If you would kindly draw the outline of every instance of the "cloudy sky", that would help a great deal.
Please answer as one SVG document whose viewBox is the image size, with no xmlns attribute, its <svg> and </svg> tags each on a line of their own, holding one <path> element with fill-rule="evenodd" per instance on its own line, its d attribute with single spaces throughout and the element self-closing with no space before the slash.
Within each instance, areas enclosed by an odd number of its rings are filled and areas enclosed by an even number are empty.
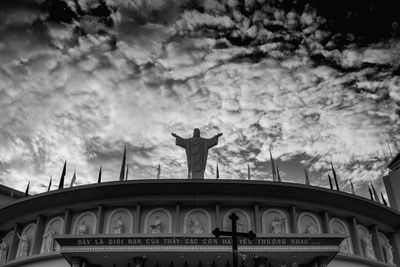
<svg viewBox="0 0 400 267">
<path fill-rule="evenodd" d="M 63 164 L 67 160 L 66 186 L 76 168 L 78 185 L 96 182 L 99 166 L 103 167 L 103 181 L 118 180 L 124 145 L 128 150 L 129 179 L 156 179 L 157 165 L 161 164 L 161 178 L 186 178 L 186 157 L 183 149 L 176 146 L 171 131 L 183 137 L 190 137 L 195 127 L 200 128 L 203 137 L 211 137 L 222 131 L 223 135 L 209 154 L 206 178 L 214 179 L 217 160 L 221 178 L 246 180 L 249 163 L 253 179 L 272 179 L 268 148 L 271 148 L 284 181 L 304 183 L 304 167 L 309 169 L 311 184 L 328 187 L 327 175 L 332 161 L 344 190 L 350 191 L 348 179 L 353 179 L 358 194 L 368 196 L 367 183 L 373 181 L 379 191 L 384 190 L 381 178 L 385 173 L 391 151 L 395 155 L 400 149 L 400 18 L 394 1 L 364 1 L 362 6 L 346 1 L 231 0 L 227 1 L 207 0 L 188 1 L 44 0 L 9 1 L 1 0 L 0 10 L 0 183 L 22 191 L 31 180 L 31 193 L 45 192 L 49 177 L 53 175 L 53 190 L 57 187 Z"/>
</svg>

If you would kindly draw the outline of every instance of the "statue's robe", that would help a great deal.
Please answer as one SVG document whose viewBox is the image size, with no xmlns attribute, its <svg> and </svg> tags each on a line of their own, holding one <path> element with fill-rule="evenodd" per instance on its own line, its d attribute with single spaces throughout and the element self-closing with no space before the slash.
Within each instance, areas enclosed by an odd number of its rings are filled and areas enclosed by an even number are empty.
<svg viewBox="0 0 400 267">
<path fill-rule="evenodd" d="M 207 158 L 208 154 L 208 150 L 218 144 L 218 135 L 208 139 L 200 137 L 194 137 L 186 139 L 176 136 L 176 145 L 177 145 L 185 149 L 187 158 L 188 170 L 188 178 L 190 178 L 189 176 L 194 179 L 203 179 L 206 166 Z"/>
</svg>

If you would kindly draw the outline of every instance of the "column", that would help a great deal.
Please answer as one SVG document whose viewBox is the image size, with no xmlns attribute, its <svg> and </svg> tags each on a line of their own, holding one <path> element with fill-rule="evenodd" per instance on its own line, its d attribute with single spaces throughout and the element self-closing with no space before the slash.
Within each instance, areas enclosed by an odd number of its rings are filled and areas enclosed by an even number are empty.
<svg viewBox="0 0 400 267">
<path fill-rule="evenodd" d="M 297 210 L 295 206 L 293 204 L 290 209 L 290 221 L 291 233 L 298 233 L 297 216 Z"/>
<path fill-rule="evenodd" d="M 103 233 L 104 221 L 104 207 L 101 205 L 99 205 L 97 211 L 97 217 L 96 232 L 97 234 L 101 234 Z"/>
<path fill-rule="evenodd" d="M 15 224 L 13 231 L 11 242 L 8 254 L 7 261 L 15 260 L 16 259 L 19 242 L 19 237 L 18 239 L 17 233 L 20 233 L 21 231 L 21 225 L 17 224 Z"/>
<path fill-rule="evenodd" d="M 173 224 L 174 226 L 174 232 L 176 233 L 180 233 L 180 204 L 178 203 L 176 203 L 175 216 L 175 220 L 174 218 L 175 224 Z"/>
<path fill-rule="evenodd" d="M 354 250 L 355 255 L 364 256 L 361 249 L 361 243 L 358 234 L 357 227 L 357 223 L 356 218 L 352 217 L 353 218 L 349 219 L 349 227 L 352 243 Z"/>
<path fill-rule="evenodd" d="M 323 211 L 325 212 L 322 212 L 321 216 L 322 220 L 322 232 L 325 233 L 330 233 L 331 231 L 329 223 L 329 216 L 327 211 Z"/>
<path fill-rule="evenodd" d="M 71 225 L 72 217 L 72 213 L 71 211 L 67 209 L 65 212 L 64 217 L 64 223 L 62 231 L 62 234 L 71 234 L 72 232 Z"/>
<path fill-rule="evenodd" d="M 221 222 L 220 207 L 219 203 L 216 203 L 215 210 L 216 208 L 215 223 L 216 228 L 221 228 L 219 229 L 223 228 L 221 226 Z"/>
<path fill-rule="evenodd" d="M 140 233 L 140 228 L 141 212 L 141 207 L 140 203 L 137 203 L 136 208 L 136 224 L 134 226 L 134 233 Z"/>
<path fill-rule="evenodd" d="M 45 218 L 41 216 L 38 216 L 36 222 L 36 229 L 34 237 L 32 244 L 32 255 L 39 254 L 40 254 L 41 247 L 44 233 L 45 227 Z"/>
<path fill-rule="evenodd" d="M 380 244 L 378 232 L 378 229 L 376 225 L 375 225 L 370 229 L 372 236 L 372 240 L 375 256 L 376 257 L 378 261 L 384 261 L 384 259 L 382 247 Z"/>
<path fill-rule="evenodd" d="M 254 204 L 254 232 L 257 233 L 261 233 L 262 231 L 261 227 L 260 226 L 260 217 L 259 210 L 259 206 L 256 202 L 256 204 Z"/>
</svg>

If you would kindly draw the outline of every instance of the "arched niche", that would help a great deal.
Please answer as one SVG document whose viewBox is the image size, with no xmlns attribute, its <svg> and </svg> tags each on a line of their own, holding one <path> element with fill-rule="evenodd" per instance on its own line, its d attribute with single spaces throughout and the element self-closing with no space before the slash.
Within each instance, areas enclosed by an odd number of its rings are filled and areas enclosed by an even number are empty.
<svg viewBox="0 0 400 267">
<path fill-rule="evenodd" d="M 163 208 L 155 208 L 148 213 L 145 218 L 144 225 L 144 233 L 153 234 L 173 233 L 172 232 L 172 217 L 169 211 Z"/>
<path fill-rule="evenodd" d="M 42 239 L 42 243 L 41 252 L 44 253 L 49 253 L 54 251 L 58 251 L 60 248 L 57 242 L 53 241 L 56 234 L 57 235 L 63 234 L 64 220 L 62 217 L 55 217 L 48 221 L 46 225 Z"/>
<path fill-rule="evenodd" d="M 80 214 L 75 221 L 73 229 L 73 234 L 95 234 L 97 229 L 96 230 L 97 222 L 97 217 L 94 212 L 85 212 L 81 214 Z"/>
<path fill-rule="evenodd" d="M 189 211 L 185 214 L 184 219 L 183 231 L 184 233 L 195 234 L 206 234 L 211 233 L 211 217 L 209 213 L 205 209 L 197 208 Z"/>
<path fill-rule="evenodd" d="M 389 240 L 383 233 L 379 232 L 378 236 L 379 238 L 379 243 L 382 249 L 383 253 L 384 260 L 385 262 L 393 265 L 394 264 L 393 259 L 393 248 L 390 243 Z"/>
<path fill-rule="evenodd" d="M 285 233 L 289 233 L 289 224 L 287 216 L 282 210 L 276 209 L 268 209 L 263 213 L 262 218 L 262 232 L 265 233 L 280 234 Z"/>
<path fill-rule="evenodd" d="M 372 235 L 367 228 L 361 225 L 357 225 L 357 232 L 360 244 L 361 244 L 361 251 L 364 256 L 368 258 L 376 260 L 376 259 L 373 247 L 373 239 Z"/>
<path fill-rule="evenodd" d="M 9 232 L 2 238 L 1 243 L 0 261 L 0 265 L 6 262 L 7 262 L 10 249 L 14 232 L 12 229 L 10 232 Z"/>
<path fill-rule="evenodd" d="M 109 214 L 106 226 L 106 233 L 111 234 L 121 234 L 132 233 L 133 231 L 133 222 L 134 222 L 132 213 L 127 209 L 125 208 L 119 208 L 114 210 Z"/>
<path fill-rule="evenodd" d="M 31 223 L 24 228 L 18 238 L 19 240 L 17 252 L 17 256 L 16 257 L 17 259 L 26 257 L 30 255 L 32 250 L 32 245 L 34 238 L 36 230 L 36 225 L 35 223 Z"/>
<path fill-rule="evenodd" d="M 346 224 L 341 220 L 337 218 L 332 218 L 329 222 L 330 228 L 330 232 L 336 234 L 340 234 L 348 236 L 343 240 L 339 246 L 340 253 L 341 252 L 349 254 L 353 254 L 352 246 L 351 244 L 350 233 Z"/>
<path fill-rule="evenodd" d="M 237 225 L 237 231 L 242 232 L 247 232 L 251 230 L 251 222 L 250 217 L 245 211 L 241 209 L 235 208 L 236 209 L 231 209 L 226 212 L 225 213 L 223 217 L 223 229 L 227 231 L 231 231 L 232 229 L 232 223 L 229 217 L 232 213 L 234 213 L 238 216 Z"/>
<path fill-rule="evenodd" d="M 315 234 L 322 233 L 320 223 L 318 219 L 314 214 L 307 212 L 302 212 L 298 218 L 298 230 L 300 234 Z"/>
</svg>

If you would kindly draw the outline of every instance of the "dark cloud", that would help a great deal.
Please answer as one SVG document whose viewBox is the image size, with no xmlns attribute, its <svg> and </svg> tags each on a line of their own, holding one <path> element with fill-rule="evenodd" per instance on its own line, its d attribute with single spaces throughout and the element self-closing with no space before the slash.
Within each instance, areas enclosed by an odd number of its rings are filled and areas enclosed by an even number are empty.
<svg viewBox="0 0 400 267">
<path fill-rule="evenodd" d="M 78 183 L 95 182 L 101 164 L 105 181 L 118 178 L 123 146 L 127 145 L 132 178 L 155 178 L 158 162 L 162 167 L 162 177 L 186 178 L 186 164 L 184 151 L 175 146 L 170 133 L 175 132 L 183 136 L 190 136 L 194 127 L 200 127 L 204 136 L 209 137 L 219 132 L 224 132 L 219 145 L 210 152 L 206 177 L 214 177 L 218 161 L 222 178 L 247 178 L 247 162 L 255 179 L 270 178 L 269 151 L 271 147 L 284 180 L 304 182 L 303 167 L 308 168 L 315 185 L 328 186 L 326 177 L 333 160 L 343 188 L 349 189 L 347 179 L 352 179 L 365 195 L 365 184 L 385 174 L 385 162 L 380 144 L 388 139 L 393 151 L 399 148 L 400 85 L 399 70 L 399 16 L 395 11 L 395 1 L 368 1 L 362 5 L 340 1 L 227 1 L 125 1 L 57 0 L 53 1 L 2 1 L 0 9 L 0 71 L 0 180 L 23 191 L 30 178 L 34 192 L 43 191 L 50 175 L 59 176 L 63 163 L 67 159 L 67 176 L 78 170 Z"/>
</svg>

